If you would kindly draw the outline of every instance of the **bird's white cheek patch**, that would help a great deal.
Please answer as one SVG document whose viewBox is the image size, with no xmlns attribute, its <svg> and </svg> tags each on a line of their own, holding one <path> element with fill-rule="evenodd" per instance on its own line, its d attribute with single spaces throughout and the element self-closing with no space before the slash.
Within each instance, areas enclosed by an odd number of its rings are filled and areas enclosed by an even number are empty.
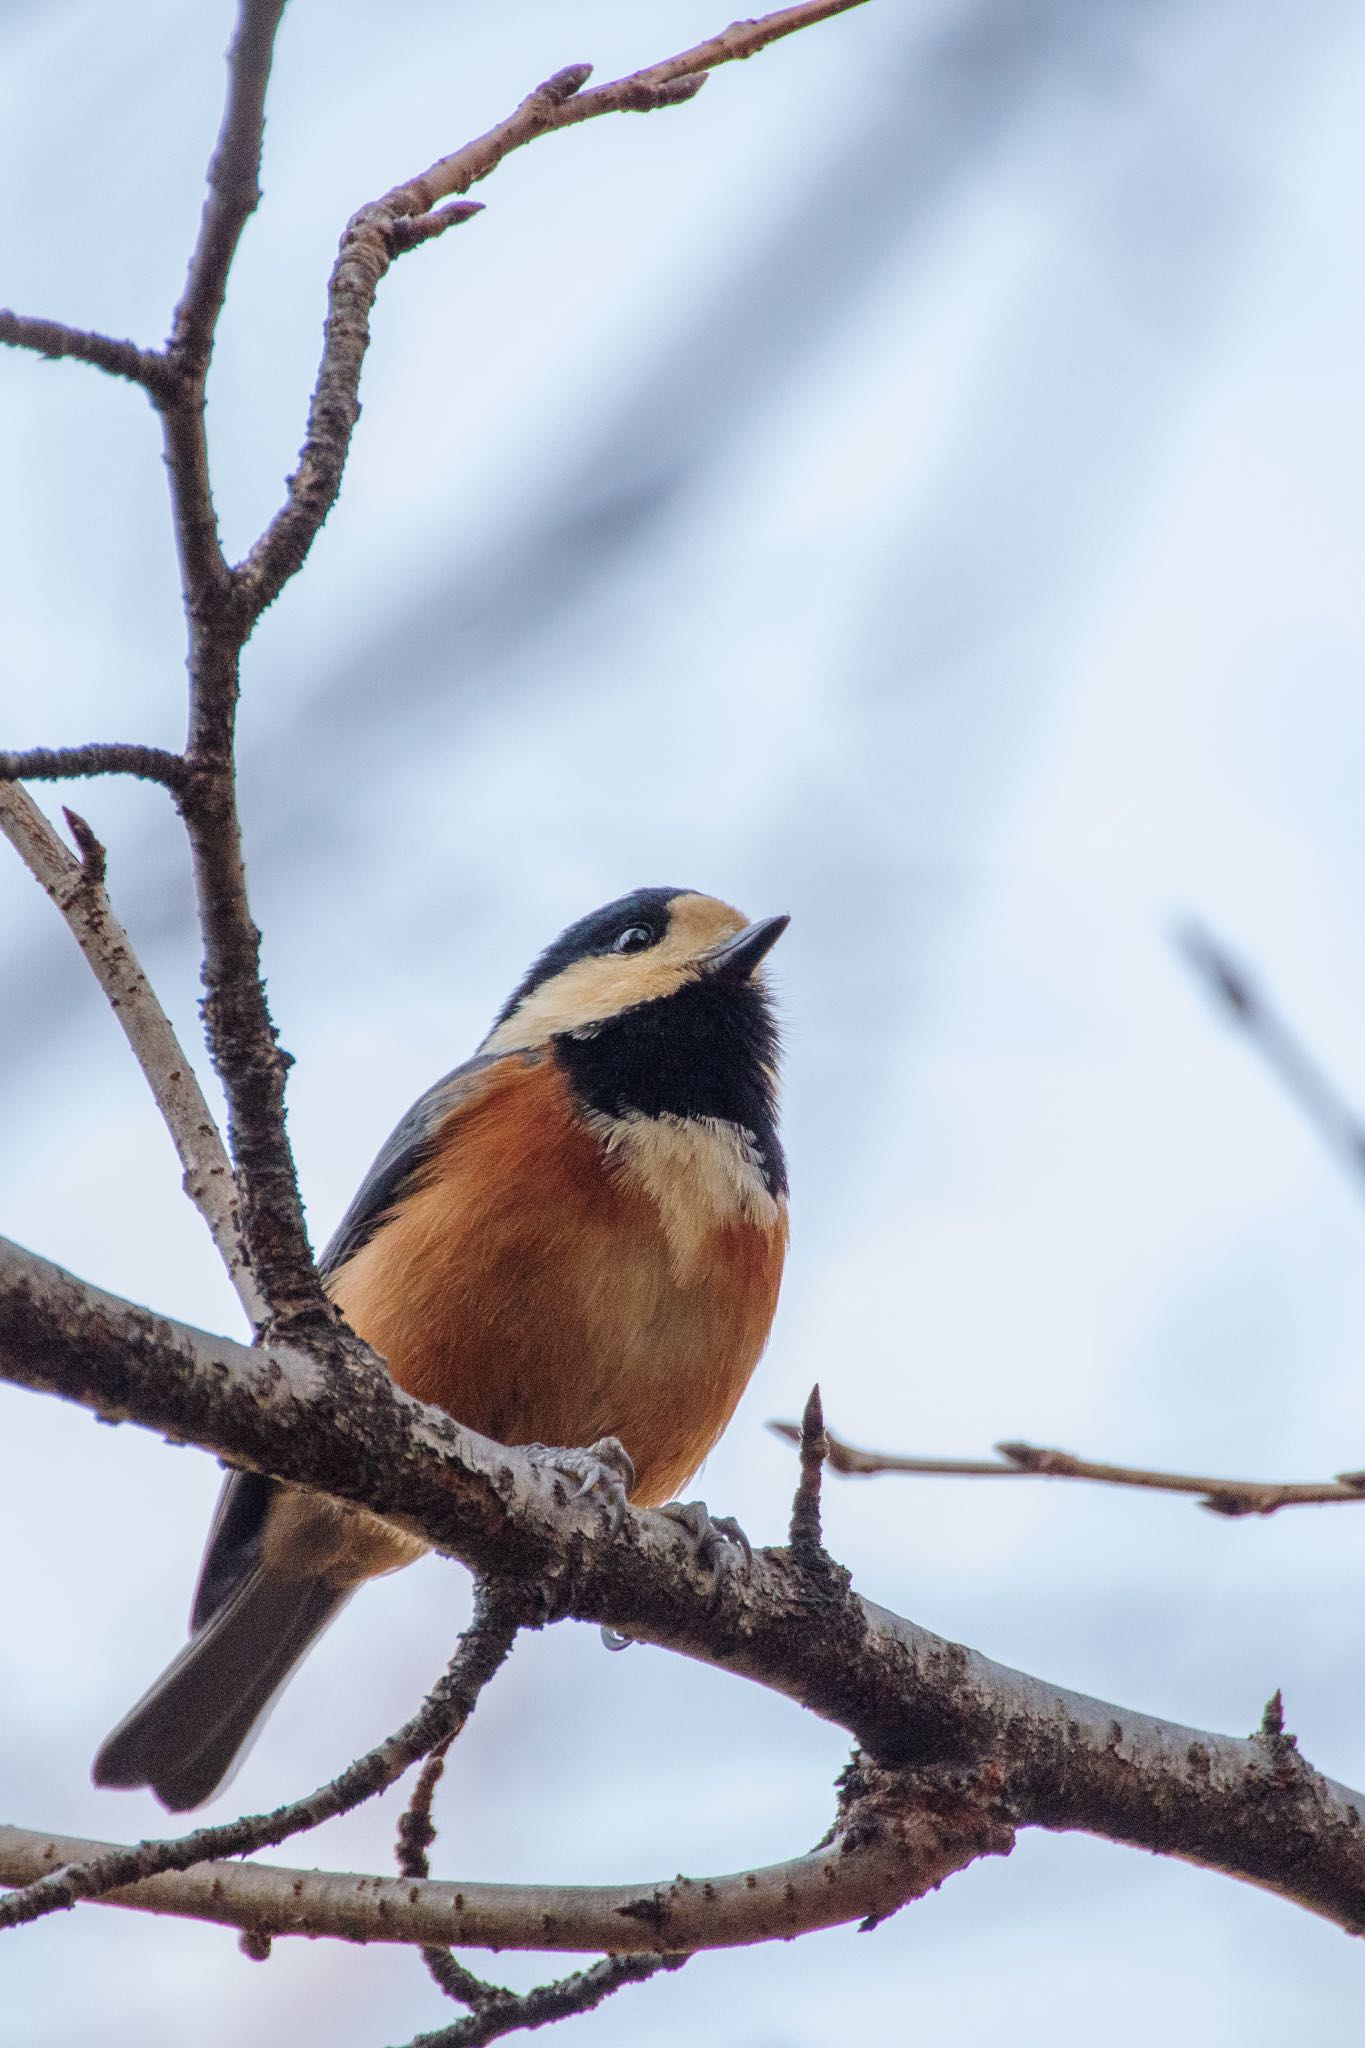
<svg viewBox="0 0 1365 2048">
<path fill-rule="evenodd" d="M 770 1231 L 780 1224 L 783 1208 L 767 1187 L 752 1134 L 735 1123 L 712 1118 L 629 1111 L 620 1116 L 593 1115 L 590 1119 L 616 1171 L 649 1195 L 658 1209 L 675 1276 L 683 1284 L 696 1277 L 713 1231 L 742 1222 Z"/>
</svg>

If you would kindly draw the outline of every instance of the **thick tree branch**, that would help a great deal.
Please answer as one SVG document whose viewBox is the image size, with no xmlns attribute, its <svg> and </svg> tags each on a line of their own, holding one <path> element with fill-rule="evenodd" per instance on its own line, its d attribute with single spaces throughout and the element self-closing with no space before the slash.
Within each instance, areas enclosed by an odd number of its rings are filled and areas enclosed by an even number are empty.
<svg viewBox="0 0 1365 2048">
<path fill-rule="evenodd" d="M 83 822 L 66 813 L 86 858 L 76 861 L 40 809 L 20 786 L 0 781 L 0 828 L 65 919 L 125 1035 L 152 1092 L 180 1160 L 185 1191 L 203 1217 L 250 1321 L 257 1326 L 265 1312 L 240 1229 L 232 1170 L 215 1121 L 190 1064 L 110 904 L 103 885 L 103 850 Z"/>
<path fill-rule="evenodd" d="M 1013 1672 L 855 1596 L 837 1566 L 809 1570 L 785 1551 L 757 1551 L 749 1573 L 726 1572 L 718 1585 L 670 1517 L 630 1510 L 614 1537 L 609 1510 L 518 1454 L 409 1399 L 338 1332 L 302 1353 L 282 1343 L 250 1349 L 139 1310 L 0 1240 L 0 1378 L 65 1395 L 109 1419 L 129 1419 L 232 1460 L 367 1506 L 419 1532 L 440 1551 L 534 1593 L 543 1614 L 593 1621 L 752 1679 L 850 1730 L 882 1771 L 974 1770 L 994 1772 L 1003 1814 L 1018 1824 L 1082 1830 L 1178 1856 L 1265 1886 L 1352 1931 L 1365 1923 L 1365 1799 L 1313 1772 L 1283 1734 L 1242 1740 L 1177 1726 Z"/>
<path fill-rule="evenodd" d="M 0 309 L 0 342 L 36 353 L 50 359 L 72 359 L 101 369 L 111 375 L 137 383 L 155 396 L 165 388 L 168 375 L 166 359 L 160 353 L 141 349 L 130 340 L 122 340 L 39 317 L 22 315 L 7 309 Z"/>
<path fill-rule="evenodd" d="M 971 1825 L 960 1824 L 957 1796 L 947 1801 L 947 1817 L 929 1804 L 857 1815 L 857 1825 L 842 1826 L 818 1850 L 787 1862 L 704 1879 L 674 1878 L 648 1884 L 608 1886 L 537 1886 L 358 1876 L 257 1864 L 205 1863 L 101 1895 L 103 1903 L 212 1921 L 256 1934 L 330 1936 L 353 1941 L 562 1952 L 602 1951 L 650 1956 L 748 1945 L 890 1914 L 981 1854 L 1007 1852 L 1013 1836 L 1008 1824 L 974 1793 L 960 1803 L 963 1813 L 975 1802 Z M 0 1824 L 0 1881 L 38 1890 L 57 1865 L 103 1864 L 139 1853 Z"/>
<path fill-rule="evenodd" d="M 919 1476 L 1015 1478 L 1041 1477 L 1083 1480 L 1116 1486 L 1196 1496 L 1203 1508 L 1228 1518 L 1269 1515 L 1286 1506 L 1326 1504 L 1365 1500 L 1365 1474 L 1345 1474 L 1332 1481 L 1299 1483 L 1234 1479 L 1180 1474 L 1083 1459 L 1065 1451 L 1018 1442 L 1000 1443 L 996 1459 L 960 1460 L 924 1458 L 860 1449 L 826 1432 L 826 1458 L 832 1470 L 844 1476 L 874 1476 L 891 1473 Z M 802 1428 L 784 1420 L 769 1423 L 772 1432 L 794 1443 L 803 1443 Z"/>
</svg>

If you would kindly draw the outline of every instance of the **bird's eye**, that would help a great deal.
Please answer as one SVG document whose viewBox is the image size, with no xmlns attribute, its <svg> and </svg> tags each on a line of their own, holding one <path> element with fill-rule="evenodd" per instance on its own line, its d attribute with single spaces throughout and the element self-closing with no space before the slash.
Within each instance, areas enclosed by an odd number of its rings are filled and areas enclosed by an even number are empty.
<svg viewBox="0 0 1365 2048">
<path fill-rule="evenodd" d="M 650 928 L 644 925 L 638 924 L 626 928 L 614 940 L 612 950 L 618 953 L 630 953 L 647 948 L 654 943 L 654 934 Z"/>
</svg>

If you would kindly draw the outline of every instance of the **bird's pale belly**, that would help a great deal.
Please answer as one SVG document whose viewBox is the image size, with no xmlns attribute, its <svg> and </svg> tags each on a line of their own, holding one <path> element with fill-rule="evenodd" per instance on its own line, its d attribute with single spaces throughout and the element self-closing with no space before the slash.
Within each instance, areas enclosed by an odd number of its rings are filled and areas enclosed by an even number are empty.
<svg viewBox="0 0 1365 2048">
<path fill-rule="evenodd" d="M 723 1431 L 761 1353 L 774 1310 L 785 1250 L 786 1205 L 744 1184 L 742 1164 L 710 1159 L 714 1133 L 670 1128 L 660 1148 L 636 1127 L 620 1147 L 572 1115 L 563 1076 L 549 1060 L 494 1070 L 479 1099 L 461 1105 L 420 1186 L 330 1282 L 333 1295 L 356 1330 L 385 1356 L 399 1385 L 500 1442 L 586 1445 L 608 1434 L 620 1438 L 636 1464 L 636 1503 L 656 1505 L 684 1486 Z M 650 1191 L 655 1170 L 668 1173 L 668 1201 Z"/>
</svg>

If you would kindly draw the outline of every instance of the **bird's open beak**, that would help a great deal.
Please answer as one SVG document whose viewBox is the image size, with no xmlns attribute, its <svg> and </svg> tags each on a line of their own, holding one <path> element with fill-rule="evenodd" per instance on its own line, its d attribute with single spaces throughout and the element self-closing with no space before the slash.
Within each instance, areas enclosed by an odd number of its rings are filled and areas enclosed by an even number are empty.
<svg viewBox="0 0 1365 2048">
<path fill-rule="evenodd" d="M 791 918 L 784 914 L 750 924 L 732 937 L 701 955 L 698 964 L 703 975 L 733 981 L 747 980 L 788 926 Z"/>
</svg>

